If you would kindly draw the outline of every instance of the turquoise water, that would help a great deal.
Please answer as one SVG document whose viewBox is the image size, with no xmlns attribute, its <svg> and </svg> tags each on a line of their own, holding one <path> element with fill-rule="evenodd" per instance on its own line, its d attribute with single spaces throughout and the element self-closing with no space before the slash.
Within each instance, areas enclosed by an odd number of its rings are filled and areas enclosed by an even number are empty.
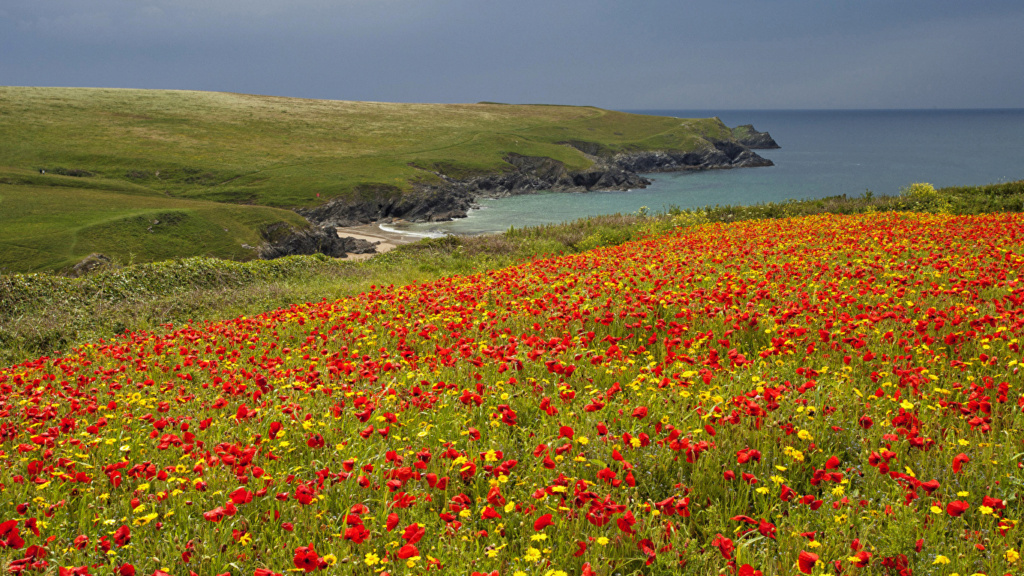
<svg viewBox="0 0 1024 576">
<path fill-rule="evenodd" d="M 683 117 L 719 117 L 729 126 L 752 123 L 758 130 L 769 131 L 782 148 L 756 151 L 777 164 L 773 167 L 648 175 L 655 182 L 647 188 L 630 191 L 575 193 L 542 193 L 503 199 L 484 199 L 468 218 L 442 223 L 395 226 L 399 231 L 433 235 L 449 233 L 470 234 L 504 231 L 509 227 L 562 222 L 593 215 L 634 212 L 645 206 L 655 212 L 675 205 L 683 208 L 825 197 L 840 194 L 857 196 L 869 189 L 877 195 L 894 195 L 911 182 L 928 182 L 938 186 L 983 184 L 1024 179 L 1024 110 L 820 111 L 752 111 L 654 110 L 633 112 Z"/>
</svg>

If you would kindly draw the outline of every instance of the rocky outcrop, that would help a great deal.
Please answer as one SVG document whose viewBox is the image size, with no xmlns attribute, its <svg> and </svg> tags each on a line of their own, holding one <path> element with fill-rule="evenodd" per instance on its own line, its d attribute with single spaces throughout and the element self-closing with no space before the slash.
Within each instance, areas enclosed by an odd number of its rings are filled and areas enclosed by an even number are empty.
<svg viewBox="0 0 1024 576">
<path fill-rule="evenodd" d="M 745 146 L 734 141 L 711 141 L 705 148 L 691 152 L 657 151 L 641 151 L 613 154 L 607 150 L 585 142 L 570 141 L 563 143 L 582 151 L 594 164 L 585 170 L 572 170 L 553 158 L 509 154 L 505 159 L 510 167 L 505 171 L 455 180 L 437 172 L 442 181 L 438 184 L 420 185 L 411 193 L 363 194 L 360 200 L 335 200 L 313 208 L 297 210 L 302 215 L 317 225 L 343 227 L 394 219 L 422 222 L 444 221 L 464 217 L 478 197 L 504 197 L 546 190 L 564 192 L 583 192 L 595 190 L 626 190 L 645 187 L 651 183 L 642 173 L 766 166 L 772 166 L 772 162 L 758 155 Z"/>
<path fill-rule="evenodd" d="M 710 147 L 695 152 L 681 152 L 663 151 L 622 153 L 614 157 L 615 164 L 625 170 L 647 173 L 677 171 L 718 169 L 767 166 L 772 166 L 773 162 L 756 154 L 748 148 L 731 141 L 712 142 Z"/>
<path fill-rule="evenodd" d="M 449 180 L 442 187 L 457 187 L 468 191 L 476 196 L 501 197 L 532 193 L 543 190 L 566 192 L 582 192 L 600 189 L 605 190 L 624 190 L 644 187 L 650 184 L 649 180 L 634 172 L 594 157 L 595 164 L 583 171 L 570 171 L 562 162 L 549 158 L 510 154 L 505 159 L 513 168 L 500 174 L 487 175 L 460 181 Z"/>
<path fill-rule="evenodd" d="M 323 226 L 346 227 L 392 219 L 402 219 L 420 222 L 445 221 L 466 216 L 467 211 L 474 206 L 474 193 L 462 187 L 454 185 L 446 186 L 436 187 L 420 187 L 410 194 L 384 197 L 370 200 L 357 200 L 339 199 L 308 209 L 298 209 L 299 213 L 310 221 Z"/>
<path fill-rule="evenodd" d="M 79 277 L 84 276 L 93 272 L 107 267 L 112 264 L 112 260 L 108 257 L 99 253 L 92 253 L 74 265 L 68 273 L 69 277 Z"/>
<path fill-rule="evenodd" d="M 738 126 L 733 129 L 733 134 L 737 141 L 744 146 L 751 149 L 776 149 L 781 148 L 768 132 L 759 132 L 754 129 L 752 124 Z"/>
<path fill-rule="evenodd" d="M 293 232 L 289 234 L 279 234 L 275 240 L 269 241 L 259 248 L 258 257 L 267 260 L 292 255 L 307 255 L 320 253 L 337 258 L 345 258 L 349 254 L 363 254 L 376 252 L 375 244 L 362 239 L 347 237 L 339 237 L 336 228 L 332 226 L 313 226 L 307 229 Z"/>
</svg>

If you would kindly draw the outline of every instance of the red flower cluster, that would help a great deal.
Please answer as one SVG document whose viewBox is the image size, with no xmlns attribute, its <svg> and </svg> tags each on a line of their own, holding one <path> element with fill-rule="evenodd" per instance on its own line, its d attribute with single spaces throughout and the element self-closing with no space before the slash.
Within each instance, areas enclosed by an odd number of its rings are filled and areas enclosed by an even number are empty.
<svg viewBox="0 0 1024 576">
<path fill-rule="evenodd" d="M 703 226 L 606 249 L 528 262 L 511 268 L 402 287 L 376 287 L 348 299 L 296 305 L 261 315 L 95 342 L 59 357 L 35 359 L 0 371 L 0 548 L 11 573 L 187 575 L 218 572 L 261 576 L 329 570 L 358 573 L 564 574 L 848 574 L 864 568 L 886 575 L 927 573 L 948 560 L 962 573 L 1020 571 L 1020 440 L 1024 435 L 1021 338 L 1024 327 L 1024 217 L 1017 215 L 974 217 L 886 214 Z"/>
</svg>

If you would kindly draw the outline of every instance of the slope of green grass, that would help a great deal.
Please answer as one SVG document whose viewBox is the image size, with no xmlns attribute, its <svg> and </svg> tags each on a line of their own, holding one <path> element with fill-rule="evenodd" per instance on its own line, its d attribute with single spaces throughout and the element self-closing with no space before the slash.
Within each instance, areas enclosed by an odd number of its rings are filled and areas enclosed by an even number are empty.
<svg viewBox="0 0 1024 576">
<path fill-rule="evenodd" d="M 222 93 L 109 89 L 4 87 L 0 91 L 0 176 L 10 179 L 12 170 L 81 170 L 101 179 L 139 186 L 175 196 L 244 202 L 283 207 L 308 206 L 336 196 L 345 196 L 361 184 L 391 184 L 408 191 L 412 182 L 437 179 L 433 172 L 439 168 L 465 172 L 507 170 L 503 158 L 509 153 L 552 157 L 578 170 L 592 163 L 581 153 L 560 143 L 571 141 L 593 143 L 608 151 L 662 148 L 690 150 L 706 144 L 704 137 L 731 138 L 731 132 L 716 119 L 688 120 L 613 112 L 590 107 L 477 104 L 448 105 L 326 101 Z"/>
<path fill-rule="evenodd" d="M 338 197 L 361 199 L 411 191 L 417 182 L 438 182 L 436 171 L 457 177 L 511 169 L 504 159 L 509 153 L 553 158 L 573 169 L 587 168 L 593 161 L 567 141 L 596 155 L 647 149 L 693 150 L 708 145 L 708 139 L 730 139 L 731 131 L 716 119 L 684 120 L 607 111 L 592 107 L 480 104 L 439 105 L 310 100 L 226 93 L 113 89 L 0 87 L 0 271 L 60 270 L 95 250 L 122 260 L 142 262 L 201 254 L 242 260 L 253 255 L 242 244 L 258 245 L 260 229 L 274 222 L 304 223 L 290 211 L 273 209 L 310 206 Z"/>
<path fill-rule="evenodd" d="M 305 225 L 304 220 L 293 212 L 276 208 L 222 204 L 208 201 L 172 198 L 154 194 L 141 194 L 62 186 L 9 185 L 0 187 L 0 272 L 58 270 L 72 265 L 90 253 L 98 252 L 123 262 L 148 261 L 187 256 L 211 256 L 241 260 L 251 259 L 256 253 L 242 245 L 258 246 L 261 241 L 260 230 L 272 223 L 285 221 L 298 228 Z"/>
</svg>

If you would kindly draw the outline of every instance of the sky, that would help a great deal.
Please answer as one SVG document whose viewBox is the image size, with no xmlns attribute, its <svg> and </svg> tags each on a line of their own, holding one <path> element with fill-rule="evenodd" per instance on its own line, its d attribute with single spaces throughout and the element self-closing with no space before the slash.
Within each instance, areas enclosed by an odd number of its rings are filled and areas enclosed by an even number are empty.
<svg viewBox="0 0 1024 576">
<path fill-rule="evenodd" d="M 0 85 L 114 87 L 207 90 L 326 99 L 407 102 L 499 102 L 592 105 L 615 109 L 717 109 L 1024 108 L 1024 2 L 1017 0 L 518 0 L 498 2 L 487 0 L 0 0 Z"/>
</svg>

